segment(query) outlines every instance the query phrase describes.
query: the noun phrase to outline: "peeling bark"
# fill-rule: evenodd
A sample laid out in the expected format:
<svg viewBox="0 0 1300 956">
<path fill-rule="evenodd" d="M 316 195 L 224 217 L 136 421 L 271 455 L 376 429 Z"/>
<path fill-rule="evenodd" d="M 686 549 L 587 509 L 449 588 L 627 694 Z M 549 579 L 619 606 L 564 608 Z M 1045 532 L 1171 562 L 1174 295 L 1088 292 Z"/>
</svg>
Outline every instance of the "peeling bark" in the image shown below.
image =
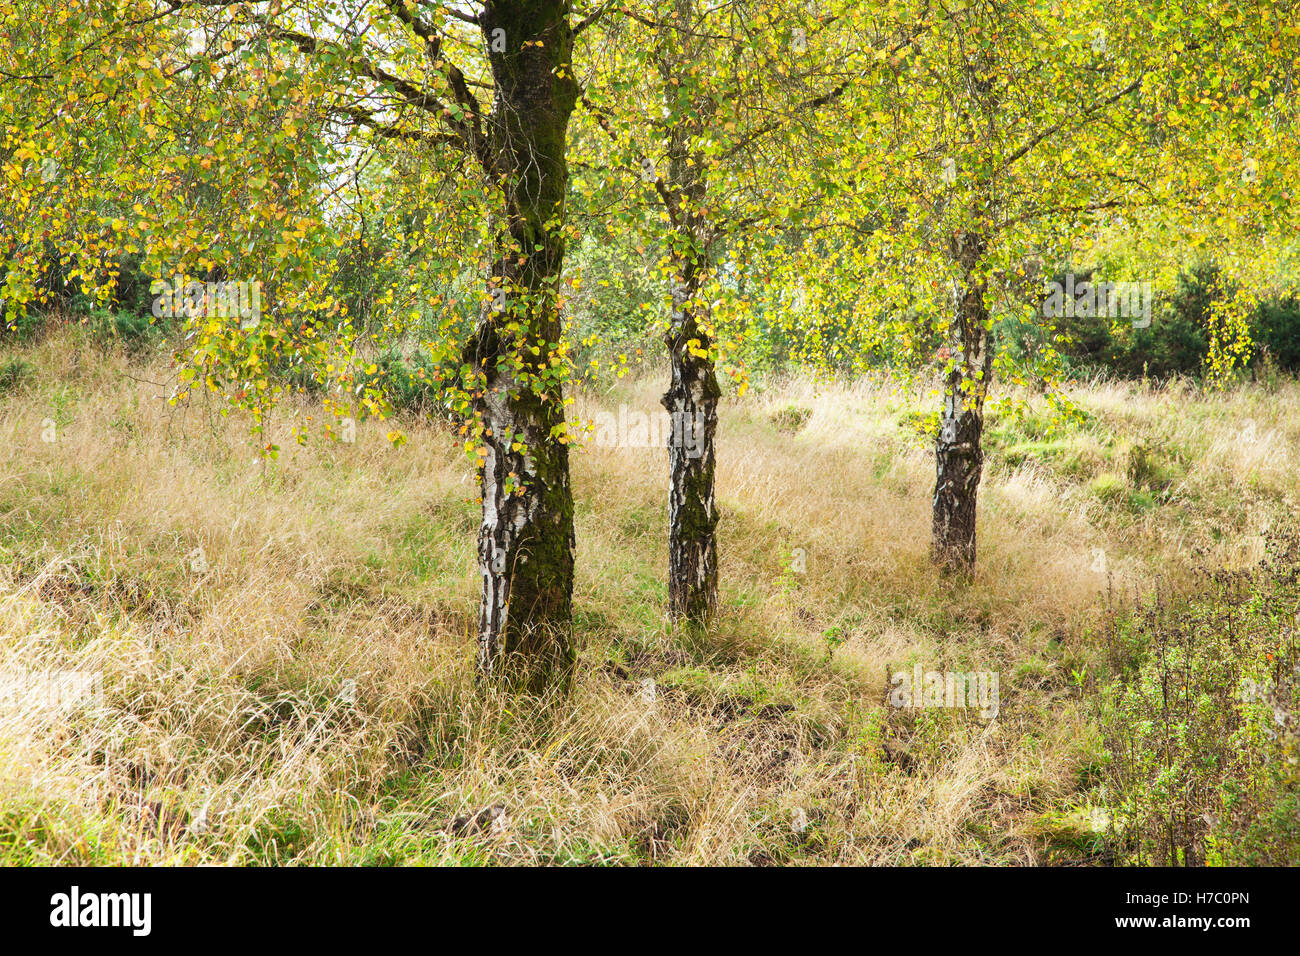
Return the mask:
<svg viewBox="0 0 1300 956">
<path fill-rule="evenodd" d="M 483 677 L 504 679 L 538 692 L 553 678 L 565 679 L 572 665 L 571 602 L 574 562 L 573 506 L 569 481 L 567 447 L 549 438 L 550 426 L 564 420 L 562 405 L 553 399 L 542 400 L 524 388 L 511 397 L 508 383 L 498 380 L 484 396 L 480 413 L 493 434 L 485 439 L 487 454 L 480 469 L 483 502 L 478 551 L 482 587 L 478 647 L 478 666 Z M 512 473 L 524 488 L 507 494 L 506 482 Z M 527 453 L 513 451 L 510 446 L 520 440 L 529 448 Z"/>
<path fill-rule="evenodd" d="M 936 443 L 936 483 L 933 500 L 932 559 L 946 569 L 971 572 L 976 558 L 976 504 L 983 463 L 982 435 L 984 424 L 984 403 L 992 369 L 992 352 L 988 324 L 989 314 L 984 301 L 985 283 L 974 274 L 986 248 L 984 238 L 978 235 L 961 234 L 954 238 L 953 253 L 962 273 L 954 289 L 955 326 L 960 350 L 951 372 L 946 376 L 939 436 Z"/>
</svg>

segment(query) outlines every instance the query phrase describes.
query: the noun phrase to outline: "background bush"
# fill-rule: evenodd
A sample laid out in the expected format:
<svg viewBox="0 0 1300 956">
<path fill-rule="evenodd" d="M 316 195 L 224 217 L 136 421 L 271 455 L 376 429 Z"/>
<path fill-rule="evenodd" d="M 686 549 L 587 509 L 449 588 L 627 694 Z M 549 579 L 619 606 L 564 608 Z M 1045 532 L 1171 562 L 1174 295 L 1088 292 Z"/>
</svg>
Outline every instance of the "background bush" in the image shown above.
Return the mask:
<svg viewBox="0 0 1300 956">
<path fill-rule="evenodd" d="M 1062 356 L 1065 373 L 1080 378 L 1103 372 L 1122 378 L 1151 378 L 1165 381 L 1177 376 L 1200 379 L 1209 344 L 1208 324 L 1210 306 L 1215 297 L 1227 291 L 1219 269 L 1212 264 L 1194 264 L 1181 270 L 1171 291 L 1156 290 L 1150 327 L 1135 329 L 1129 319 L 1093 316 L 1057 317 L 1054 324 L 1063 341 L 1053 343 Z M 1247 367 L 1258 367 L 1269 362 L 1288 372 L 1300 371 L 1300 293 L 1288 291 L 1266 297 L 1253 313 L 1249 330 L 1255 347 Z M 1010 315 L 999 322 L 997 330 L 1002 346 L 1016 363 L 1026 364 L 1049 343 L 1046 320 L 1041 316 L 1034 322 Z M 1075 283 L 1105 278 L 1095 270 L 1074 270 Z M 1052 276 L 1053 281 L 1065 283 L 1066 269 Z"/>
<path fill-rule="evenodd" d="M 1101 689 L 1098 712 L 1106 746 L 1106 780 L 1114 823 L 1128 862 L 1144 865 L 1293 865 L 1300 861 L 1300 751 L 1297 734 L 1300 729 L 1300 537 L 1293 533 L 1270 541 L 1265 561 L 1247 571 L 1207 573 L 1200 597 L 1184 602 L 1158 597 L 1116 622 L 1108 642 L 1114 676 Z"/>
</svg>

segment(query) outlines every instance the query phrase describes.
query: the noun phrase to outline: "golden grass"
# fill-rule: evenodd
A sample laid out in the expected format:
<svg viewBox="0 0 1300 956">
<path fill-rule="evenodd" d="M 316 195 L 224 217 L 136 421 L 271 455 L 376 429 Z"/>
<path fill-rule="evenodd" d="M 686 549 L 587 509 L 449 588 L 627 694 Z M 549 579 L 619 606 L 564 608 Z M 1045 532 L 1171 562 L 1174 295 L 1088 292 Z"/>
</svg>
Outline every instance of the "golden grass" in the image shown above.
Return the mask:
<svg viewBox="0 0 1300 956">
<path fill-rule="evenodd" d="M 0 400 L 0 671 L 12 682 L 59 670 L 102 674 L 103 700 L 79 707 L 29 706 L 10 693 L 0 711 L 0 862 L 180 863 L 541 862 L 1041 863 L 1063 858 L 1043 821 L 1087 799 L 1084 770 L 1100 746 L 1070 672 L 1096 665 L 1104 593 L 1148 590 L 1158 577 L 1176 586 L 1193 563 L 1248 560 L 1251 536 L 1295 511 L 1296 384 L 1204 397 L 1187 388 L 1095 383 L 1074 393 L 1091 418 L 1062 438 L 1063 460 L 1045 454 L 1015 460 L 992 448 L 981 493 L 980 566 L 972 583 L 939 576 L 927 561 L 933 458 L 902 417 L 934 402 L 881 378 L 830 384 L 794 379 L 723 407 L 718 475 L 724 614 L 708 635 L 673 633 L 663 619 L 665 461 L 662 450 L 586 447 L 573 454 L 579 560 L 575 616 L 582 657 L 579 679 L 568 698 L 509 700 L 473 685 L 475 491 L 468 463 L 437 425 L 405 423 L 411 441 L 394 451 L 380 422 L 361 422 L 354 445 L 291 442 L 286 410 L 272 421 L 282 460 L 264 467 L 252 456 L 245 423 L 209 407 L 168 407 L 165 360 L 141 366 L 96 351 L 74 330 L 21 351 L 39 371 Z M 1002 711 L 990 722 L 961 711 L 901 711 L 887 706 L 888 674 L 920 662 L 928 669 L 998 671 Z M 618 405 L 655 412 L 660 381 L 647 376 L 575 403 L 578 417 Z M 1157 492 L 1124 471 L 1140 443 L 1167 471 Z M 794 435 L 770 417 L 789 405 L 811 412 Z M 796 547 L 807 555 L 803 574 L 788 567 Z M 1100 548 L 1109 575 L 1092 570 Z"/>
</svg>

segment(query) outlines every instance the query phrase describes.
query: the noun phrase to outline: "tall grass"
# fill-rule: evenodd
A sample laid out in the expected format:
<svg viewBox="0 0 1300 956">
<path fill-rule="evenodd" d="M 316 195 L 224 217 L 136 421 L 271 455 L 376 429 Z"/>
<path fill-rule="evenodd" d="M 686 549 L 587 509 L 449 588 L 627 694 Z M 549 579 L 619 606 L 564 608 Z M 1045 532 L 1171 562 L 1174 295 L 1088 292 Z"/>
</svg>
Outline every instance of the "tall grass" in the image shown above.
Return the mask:
<svg viewBox="0 0 1300 956">
<path fill-rule="evenodd" d="M 379 421 L 359 422 L 355 443 L 292 442 L 289 415 L 314 415 L 310 403 L 276 414 L 267 438 L 285 449 L 275 464 L 254 457 L 244 423 L 211 398 L 172 408 L 165 360 L 107 354 L 76 328 L 19 348 L 23 386 L 0 392 L 0 667 L 9 688 L 0 711 L 0 861 L 8 863 L 1035 863 L 1115 860 L 1123 839 L 1102 812 L 1105 741 L 1088 690 L 1108 666 L 1106 601 L 1131 604 L 1159 578 L 1176 593 L 1194 588 L 1195 568 L 1248 565 L 1262 530 L 1288 519 L 1297 498 L 1297 384 L 1207 396 L 1187 388 L 1095 383 L 1075 390 L 1084 420 L 1052 430 L 1041 400 L 1028 395 L 1029 413 L 993 422 L 981 506 L 979 571 L 967 584 L 943 579 L 927 562 L 933 459 L 918 428 L 937 400 L 882 378 L 835 384 L 792 378 L 724 405 L 717 456 L 724 614 L 707 635 L 677 634 L 663 620 L 666 459 L 659 449 L 584 447 L 573 456 L 579 562 L 575 617 L 582 650 L 578 681 L 567 698 L 503 699 L 473 683 L 475 489 L 471 467 L 442 423 L 407 420 L 408 444 L 393 450 Z M 898 710 L 888 705 L 889 675 L 919 663 L 929 670 L 993 670 L 1002 677 L 1001 710 L 993 721 L 963 710 Z M 620 404 L 655 412 L 661 381 L 651 374 L 577 398 L 575 421 Z M 98 674 L 102 695 L 69 703 L 30 693 L 50 673 Z"/>
</svg>

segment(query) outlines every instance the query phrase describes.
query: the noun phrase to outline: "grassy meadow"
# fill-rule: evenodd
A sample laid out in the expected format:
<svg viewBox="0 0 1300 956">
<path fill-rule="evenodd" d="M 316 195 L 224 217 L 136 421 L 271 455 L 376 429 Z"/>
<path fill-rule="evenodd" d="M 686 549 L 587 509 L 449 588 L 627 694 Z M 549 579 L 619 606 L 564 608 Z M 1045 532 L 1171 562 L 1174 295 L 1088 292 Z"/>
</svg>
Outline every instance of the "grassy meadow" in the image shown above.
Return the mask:
<svg viewBox="0 0 1300 956">
<path fill-rule="evenodd" d="M 476 688 L 472 655 L 479 587 L 473 559 L 478 511 L 472 466 L 443 422 L 402 420 L 410 441 L 394 450 L 384 421 L 360 421 L 354 443 L 293 442 L 288 407 L 268 423 L 280 461 L 258 461 L 244 419 L 221 416 L 219 399 L 173 408 L 167 358 L 129 358 L 72 325 L 9 351 L 0 382 L 0 678 L 11 685 L 0 713 L 0 864 L 1109 864 L 1144 861 L 1122 817 L 1101 689 L 1116 678 L 1115 637 L 1146 602 L 1196 600 L 1209 574 L 1248 574 L 1264 558 L 1269 534 L 1292 523 L 1300 493 L 1300 386 L 1290 378 L 1206 394 L 1193 385 L 1095 381 L 1068 387 L 1080 418 L 1056 425 L 1044 399 L 1024 392 L 1025 413 L 992 416 L 980 500 L 979 565 L 972 581 L 943 577 L 928 561 L 934 457 L 923 429 L 938 403 L 930 383 L 768 381 L 722 407 L 718 451 L 722 617 L 708 632 L 672 631 L 665 622 L 666 457 L 661 449 L 582 446 L 571 457 L 577 509 L 579 670 L 570 694 L 536 701 Z M 891 673 L 923 669 L 998 673 L 1000 708 L 993 720 L 959 708 L 905 710 L 889 705 Z M 666 375 L 654 368 L 575 398 L 575 419 L 626 406 L 654 412 Z M 99 673 L 103 695 L 82 707 L 34 703 L 12 688 L 26 673 Z"/>
</svg>

